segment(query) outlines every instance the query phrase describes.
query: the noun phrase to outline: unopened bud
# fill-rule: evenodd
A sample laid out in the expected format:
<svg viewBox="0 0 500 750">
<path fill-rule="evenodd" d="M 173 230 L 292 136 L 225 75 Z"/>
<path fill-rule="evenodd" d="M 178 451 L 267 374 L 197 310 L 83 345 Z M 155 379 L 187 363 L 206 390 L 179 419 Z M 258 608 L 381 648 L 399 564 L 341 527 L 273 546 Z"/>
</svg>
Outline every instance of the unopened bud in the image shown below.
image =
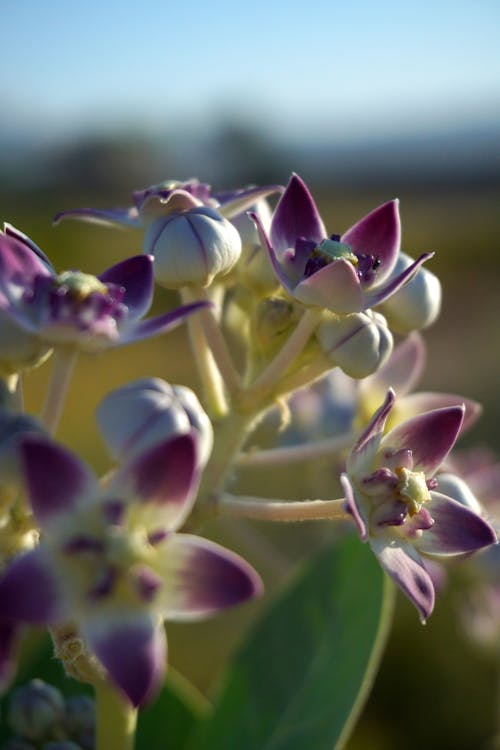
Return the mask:
<svg viewBox="0 0 500 750">
<path fill-rule="evenodd" d="M 205 206 L 200 206 L 183 212 L 164 215 L 149 222 L 145 231 L 143 251 L 155 256 L 154 271 L 157 282 L 164 287 L 172 289 L 193 285 L 207 287 L 216 276 L 228 273 L 239 259 L 241 251 L 241 241 L 237 229 L 213 208 Z"/>
<path fill-rule="evenodd" d="M 483 512 L 482 506 L 465 481 L 456 475 L 448 473 L 437 474 L 437 491 L 451 498 L 465 506 L 481 516 Z"/>
<path fill-rule="evenodd" d="M 271 351 L 274 347 L 291 328 L 295 322 L 295 318 L 293 304 L 282 298 L 266 298 L 260 302 L 256 310 L 255 325 L 255 335 L 260 348 L 265 352 Z"/>
<path fill-rule="evenodd" d="M 328 315 L 318 328 L 316 335 L 325 354 L 330 357 L 334 364 L 339 367 L 348 375 L 354 378 L 363 378 L 374 372 L 386 361 L 392 349 L 393 340 L 384 318 L 371 310 L 364 313 L 357 313 L 341 316 Z"/>
<path fill-rule="evenodd" d="M 267 252 L 262 248 L 257 228 L 254 221 L 245 212 L 233 217 L 232 222 L 240 234 L 242 245 L 242 253 L 235 270 L 239 280 L 245 285 L 261 295 L 268 295 L 276 291 L 280 287 Z M 267 232 L 270 224 L 272 213 L 269 205 L 266 199 L 262 199 L 248 209 L 259 217 Z"/>
<path fill-rule="evenodd" d="M 441 285 L 437 276 L 426 268 L 421 267 L 410 281 L 377 308 L 386 317 L 389 327 L 396 333 L 407 334 L 414 330 L 421 330 L 433 324 L 440 313 L 441 303 Z M 398 275 L 413 263 L 413 258 L 401 252 L 393 272 L 394 276 Z"/>
<path fill-rule="evenodd" d="M 204 466 L 211 453 L 213 441 L 213 432 L 211 423 L 194 392 L 185 386 L 171 385 L 158 378 L 144 378 L 113 391 L 102 400 L 96 412 L 96 418 L 103 437 L 112 455 L 119 460 L 128 459 L 169 438 L 187 433 L 194 429 L 197 435 L 197 439 L 200 466 Z"/>
</svg>

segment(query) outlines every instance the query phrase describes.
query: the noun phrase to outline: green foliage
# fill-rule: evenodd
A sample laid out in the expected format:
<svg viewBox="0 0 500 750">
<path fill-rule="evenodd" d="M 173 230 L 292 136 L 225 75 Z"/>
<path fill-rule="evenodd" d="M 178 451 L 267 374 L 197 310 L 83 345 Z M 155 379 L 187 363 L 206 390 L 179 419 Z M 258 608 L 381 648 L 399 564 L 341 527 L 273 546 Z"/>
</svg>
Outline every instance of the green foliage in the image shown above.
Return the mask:
<svg viewBox="0 0 500 750">
<path fill-rule="evenodd" d="M 305 566 L 298 578 L 272 606 L 229 667 L 211 719 L 202 723 L 189 746 L 190 750 L 290 750 L 331 750 L 342 745 L 364 702 L 378 664 L 391 619 L 392 587 L 388 592 L 383 573 L 368 547 L 352 536 L 327 548 Z"/>
</svg>

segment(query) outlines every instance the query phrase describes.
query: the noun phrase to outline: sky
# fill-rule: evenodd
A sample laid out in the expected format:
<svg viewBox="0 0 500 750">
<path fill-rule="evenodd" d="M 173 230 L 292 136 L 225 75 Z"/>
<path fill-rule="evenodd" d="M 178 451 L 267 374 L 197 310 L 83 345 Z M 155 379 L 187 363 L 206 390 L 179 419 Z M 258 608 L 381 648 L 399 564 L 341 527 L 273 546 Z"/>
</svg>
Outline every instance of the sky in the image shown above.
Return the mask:
<svg viewBox="0 0 500 750">
<path fill-rule="evenodd" d="M 103 129 L 133 129 L 159 133 L 166 128 L 181 128 L 187 132 L 208 129 L 223 118 L 233 118 L 286 138 L 317 137 L 323 139 L 439 128 L 468 128 L 500 116 L 500 0 L 424 0 L 415 3 L 389 0 L 340 2 L 334 0 L 243 2 L 187 0 L 0 0 L 0 95 L 2 103 L 1 128 L 51 139 Z"/>
</svg>

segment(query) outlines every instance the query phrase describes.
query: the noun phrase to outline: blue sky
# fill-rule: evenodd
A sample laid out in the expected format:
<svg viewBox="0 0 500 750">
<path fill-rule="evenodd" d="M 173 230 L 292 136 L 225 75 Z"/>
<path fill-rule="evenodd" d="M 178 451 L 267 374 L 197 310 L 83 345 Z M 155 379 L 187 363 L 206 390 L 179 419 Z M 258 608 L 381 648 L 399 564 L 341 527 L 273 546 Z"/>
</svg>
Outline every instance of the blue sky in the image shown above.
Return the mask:
<svg viewBox="0 0 500 750">
<path fill-rule="evenodd" d="M 416 3 L 389 0 L 340 2 L 333 0 L 245 2 L 185 0 L 108 0 L 0 0 L 0 88 L 3 128 L 35 129 L 40 137 L 53 137 L 90 129 L 128 127 L 155 132 L 171 127 L 190 129 L 208 128 L 223 115 L 238 117 L 293 138 L 305 133 L 322 137 L 398 132 L 440 127 L 468 127 L 500 115 L 500 0 L 439 0 Z"/>
</svg>

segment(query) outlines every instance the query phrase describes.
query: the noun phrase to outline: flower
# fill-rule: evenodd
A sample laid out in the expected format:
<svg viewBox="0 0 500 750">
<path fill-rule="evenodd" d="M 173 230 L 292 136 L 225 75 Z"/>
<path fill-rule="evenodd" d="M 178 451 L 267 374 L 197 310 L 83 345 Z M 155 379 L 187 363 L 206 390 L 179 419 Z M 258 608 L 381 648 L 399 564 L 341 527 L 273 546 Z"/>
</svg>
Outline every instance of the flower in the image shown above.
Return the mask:
<svg viewBox="0 0 500 750">
<path fill-rule="evenodd" d="M 389 390 L 384 401 L 354 446 L 347 460 L 346 472 L 342 476 L 346 506 L 356 523 L 361 539 L 369 542 L 381 565 L 418 609 L 423 622 L 430 616 L 434 605 L 434 586 L 424 561 L 427 554 L 431 558 L 473 552 L 498 541 L 493 528 L 473 510 L 436 491 L 438 484 L 434 476 L 455 442 L 463 422 L 464 406 L 454 406 L 428 411 L 402 423 L 384 435 L 384 428 L 395 401 L 394 391 Z"/>
<path fill-rule="evenodd" d="M 432 253 L 423 254 L 395 278 L 389 279 L 397 261 L 400 242 L 400 226 L 397 201 L 393 200 L 378 207 L 362 219 L 341 236 L 334 234 L 328 237 L 314 200 L 302 180 L 294 173 L 274 212 L 268 235 L 258 215 L 251 214 L 259 229 L 262 245 L 267 249 L 277 277 L 287 292 L 305 305 L 320 306 L 339 314 L 358 312 L 376 306 L 393 294 L 411 279 L 423 262 L 432 257 Z"/>
<path fill-rule="evenodd" d="M 162 622 L 164 618 L 193 621 L 247 600 L 260 592 L 261 582 L 253 568 L 237 555 L 210 541 L 193 535 L 176 533 L 190 511 L 195 497 L 199 477 L 196 432 L 192 432 L 166 439 L 132 458 L 101 486 L 91 470 L 74 455 L 47 438 L 36 436 L 27 438 L 21 448 L 27 488 L 33 512 L 42 530 L 40 546 L 13 559 L 0 577 L 0 609 L 3 617 L 11 620 L 56 625 L 70 620 L 78 623 L 80 633 L 111 679 L 135 706 L 143 704 L 159 686 L 165 669 L 166 641 Z"/>
<path fill-rule="evenodd" d="M 177 213 L 201 206 L 206 206 L 217 210 L 220 215 L 227 219 L 231 219 L 246 210 L 261 198 L 283 190 L 282 186 L 276 185 L 261 187 L 252 187 L 222 192 L 212 192 L 210 185 L 193 178 L 183 181 L 169 180 L 132 193 L 133 206 L 122 208 L 101 209 L 85 208 L 66 210 L 58 213 L 53 220 L 57 224 L 61 219 L 74 218 L 109 225 L 126 225 L 138 228 L 148 224 L 151 219 L 176 212 Z"/>
<path fill-rule="evenodd" d="M 16 371 L 32 363 L 33 359 L 57 345 L 73 346 L 81 350 L 93 352 L 147 338 L 168 331 L 197 309 L 208 303 L 200 302 L 185 306 L 152 319 L 140 321 L 151 305 L 154 284 L 153 271 L 153 257 L 144 255 L 134 256 L 111 267 L 97 277 L 77 271 L 66 271 L 58 275 L 43 254 L 30 239 L 12 227 L 7 226 L 5 233 L 0 234 L 0 362 Z"/>
</svg>

